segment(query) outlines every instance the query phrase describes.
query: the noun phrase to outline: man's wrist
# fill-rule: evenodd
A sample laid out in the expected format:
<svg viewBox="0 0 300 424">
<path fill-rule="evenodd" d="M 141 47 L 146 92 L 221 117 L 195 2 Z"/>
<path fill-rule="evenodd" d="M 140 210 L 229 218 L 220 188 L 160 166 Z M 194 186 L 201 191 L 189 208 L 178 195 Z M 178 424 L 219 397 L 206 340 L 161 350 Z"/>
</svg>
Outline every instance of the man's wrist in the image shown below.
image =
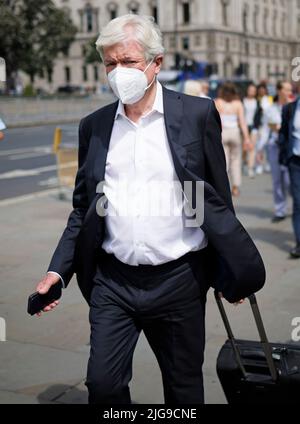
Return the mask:
<svg viewBox="0 0 300 424">
<path fill-rule="evenodd" d="M 64 289 L 66 288 L 63 278 L 62 279 L 61 275 L 54 271 L 48 271 L 47 274 L 53 274 L 59 277 L 62 283 L 62 288 Z"/>
</svg>

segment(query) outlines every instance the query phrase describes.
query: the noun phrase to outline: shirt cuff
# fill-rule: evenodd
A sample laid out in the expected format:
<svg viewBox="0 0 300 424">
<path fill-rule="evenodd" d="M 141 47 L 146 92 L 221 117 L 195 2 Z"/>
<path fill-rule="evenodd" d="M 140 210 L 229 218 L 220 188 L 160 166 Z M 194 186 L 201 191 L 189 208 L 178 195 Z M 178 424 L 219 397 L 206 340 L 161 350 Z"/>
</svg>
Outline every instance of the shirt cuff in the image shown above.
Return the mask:
<svg viewBox="0 0 300 424">
<path fill-rule="evenodd" d="M 52 271 L 48 271 L 47 274 L 49 274 L 49 273 L 57 275 L 60 279 L 62 283 L 62 288 L 64 289 L 66 288 L 65 285 L 64 281 L 60 274 L 59 274 L 56 272 Z"/>
</svg>

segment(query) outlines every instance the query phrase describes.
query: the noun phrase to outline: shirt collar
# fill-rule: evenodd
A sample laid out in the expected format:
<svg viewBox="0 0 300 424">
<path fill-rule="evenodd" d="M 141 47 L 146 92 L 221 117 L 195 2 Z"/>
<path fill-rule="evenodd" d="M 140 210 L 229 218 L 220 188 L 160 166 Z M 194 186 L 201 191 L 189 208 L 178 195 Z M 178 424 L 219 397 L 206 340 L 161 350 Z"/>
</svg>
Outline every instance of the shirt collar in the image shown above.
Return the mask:
<svg viewBox="0 0 300 424">
<path fill-rule="evenodd" d="M 152 112 L 157 112 L 161 114 L 164 114 L 163 95 L 163 91 L 162 86 L 159 81 L 157 81 L 156 86 L 156 94 L 154 102 L 152 109 L 147 115 L 154 113 Z M 115 117 L 115 120 L 120 116 L 127 118 L 124 106 L 120 100 L 119 100 L 117 109 Z"/>
</svg>

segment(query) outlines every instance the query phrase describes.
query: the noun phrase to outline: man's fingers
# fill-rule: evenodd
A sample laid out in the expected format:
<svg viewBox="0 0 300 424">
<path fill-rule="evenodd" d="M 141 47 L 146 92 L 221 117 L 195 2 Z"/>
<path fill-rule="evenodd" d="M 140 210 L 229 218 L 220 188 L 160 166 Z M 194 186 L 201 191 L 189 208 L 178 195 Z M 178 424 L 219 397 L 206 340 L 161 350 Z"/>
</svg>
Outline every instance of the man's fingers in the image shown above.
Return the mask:
<svg viewBox="0 0 300 424">
<path fill-rule="evenodd" d="M 53 310 L 54 308 L 58 306 L 59 302 L 60 301 L 54 301 L 54 302 L 45 307 L 42 311 L 38 312 L 36 315 L 40 317 L 42 314 L 42 312 L 49 312 Z"/>
<path fill-rule="evenodd" d="M 51 283 L 47 282 L 42 282 L 38 285 L 37 290 L 40 294 L 46 294 L 49 290 L 52 285 Z"/>
<path fill-rule="evenodd" d="M 41 280 L 37 285 L 36 291 L 40 293 L 41 294 L 45 294 L 48 292 L 52 285 L 53 285 L 59 282 L 60 280 L 60 278 L 55 275 L 51 274 L 49 274 Z"/>
<path fill-rule="evenodd" d="M 50 305 L 46 306 L 43 310 L 43 312 L 48 312 L 52 310 L 51 306 Z"/>
<path fill-rule="evenodd" d="M 55 308 L 59 303 L 59 301 L 54 301 L 54 302 L 46 306 L 43 310 L 44 312 L 48 312 Z"/>
<path fill-rule="evenodd" d="M 236 306 L 238 306 L 244 303 L 245 301 L 245 299 L 243 299 L 233 304 Z"/>
</svg>

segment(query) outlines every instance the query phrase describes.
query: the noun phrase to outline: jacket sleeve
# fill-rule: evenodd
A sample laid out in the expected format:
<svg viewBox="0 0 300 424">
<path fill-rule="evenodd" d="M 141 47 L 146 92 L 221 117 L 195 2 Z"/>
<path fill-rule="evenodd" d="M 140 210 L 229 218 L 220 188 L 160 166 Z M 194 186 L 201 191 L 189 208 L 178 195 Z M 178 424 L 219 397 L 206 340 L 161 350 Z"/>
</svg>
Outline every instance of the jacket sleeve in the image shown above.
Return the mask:
<svg viewBox="0 0 300 424">
<path fill-rule="evenodd" d="M 290 105 L 286 105 L 283 109 L 282 114 L 282 122 L 281 129 L 280 129 L 278 142 L 279 148 L 279 160 L 280 164 L 286 164 L 287 158 L 288 143 L 289 137 L 289 116 Z"/>
<path fill-rule="evenodd" d="M 211 101 L 208 109 L 204 133 L 204 142 L 205 162 L 206 170 L 205 168 L 206 180 L 215 190 L 232 212 L 234 211 L 229 181 L 227 173 L 226 162 L 224 150 L 222 143 L 222 129 L 220 117 L 215 105 L 214 101 Z"/>
<path fill-rule="evenodd" d="M 75 181 L 75 187 L 73 193 L 73 209 L 68 219 L 66 227 L 61 237 L 53 255 L 49 266 L 47 272 L 56 272 L 63 280 L 66 288 L 74 273 L 74 266 L 73 261 L 77 236 L 78 236 L 85 216 L 88 209 L 88 200 L 85 179 L 86 158 L 88 150 L 88 141 L 84 131 L 84 120 L 81 120 L 79 127 L 79 137 L 78 160 L 78 169 Z"/>
</svg>

